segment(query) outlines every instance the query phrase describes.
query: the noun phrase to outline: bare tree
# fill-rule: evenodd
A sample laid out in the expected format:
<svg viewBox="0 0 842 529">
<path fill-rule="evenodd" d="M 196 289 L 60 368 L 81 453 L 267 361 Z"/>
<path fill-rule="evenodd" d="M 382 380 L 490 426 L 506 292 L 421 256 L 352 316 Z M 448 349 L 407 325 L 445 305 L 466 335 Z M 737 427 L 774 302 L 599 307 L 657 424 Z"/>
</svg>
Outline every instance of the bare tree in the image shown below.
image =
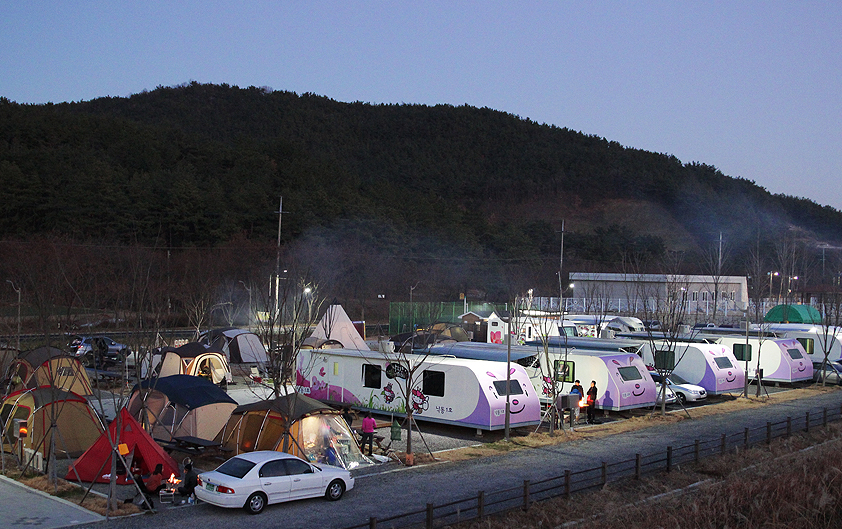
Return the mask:
<svg viewBox="0 0 842 529">
<path fill-rule="evenodd" d="M 713 311 L 711 318 L 714 322 L 717 321 L 717 315 L 722 293 L 721 288 L 724 272 L 731 253 L 731 247 L 727 240 L 724 240 L 720 231 L 718 241 L 704 249 L 703 254 L 702 266 L 705 271 L 711 278 L 711 292 L 713 304 Z"/>
</svg>

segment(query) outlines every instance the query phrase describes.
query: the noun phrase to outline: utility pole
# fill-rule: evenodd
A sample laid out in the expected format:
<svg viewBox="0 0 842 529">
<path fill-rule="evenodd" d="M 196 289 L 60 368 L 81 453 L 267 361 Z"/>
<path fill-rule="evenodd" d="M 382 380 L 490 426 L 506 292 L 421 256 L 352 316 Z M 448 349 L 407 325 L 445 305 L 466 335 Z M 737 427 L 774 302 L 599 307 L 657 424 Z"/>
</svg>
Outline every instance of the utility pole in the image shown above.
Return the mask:
<svg viewBox="0 0 842 529">
<path fill-rule="evenodd" d="M 21 289 L 15 286 L 15 284 L 10 280 L 6 280 L 17 294 L 18 298 L 17 305 L 17 351 L 20 351 L 21 327 Z"/>
<path fill-rule="evenodd" d="M 272 303 L 270 320 L 271 326 L 269 334 L 270 347 L 270 351 L 274 351 L 275 347 L 274 327 L 278 325 L 278 331 L 280 334 L 280 309 L 279 305 L 280 297 L 279 293 L 280 283 L 280 260 L 281 238 L 283 207 L 283 197 L 280 195 L 278 214 L 278 224 L 276 254 L 276 264 L 274 278 L 274 292 L 270 295 Z"/>
<path fill-rule="evenodd" d="M 559 305 L 560 321 L 563 322 L 563 306 L 562 301 L 564 289 L 563 286 L 562 274 L 563 264 L 564 239 L 565 227 L 565 221 L 566 220 L 562 219 L 561 224 L 561 233 L 560 256 L 558 275 L 559 289 Z"/>
</svg>

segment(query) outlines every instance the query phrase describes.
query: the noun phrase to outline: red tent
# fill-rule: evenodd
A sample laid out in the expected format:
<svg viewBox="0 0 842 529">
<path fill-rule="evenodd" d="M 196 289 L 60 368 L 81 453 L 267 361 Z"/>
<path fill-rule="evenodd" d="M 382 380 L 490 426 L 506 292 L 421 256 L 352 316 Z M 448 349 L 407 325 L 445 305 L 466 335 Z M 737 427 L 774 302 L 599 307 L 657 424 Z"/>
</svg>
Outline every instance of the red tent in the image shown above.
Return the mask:
<svg viewBox="0 0 842 529">
<path fill-rule="evenodd" d="M 131 464 L 133 468 L 139 468 L 142 475 L 150 474 L 158 463 L 163 464 L 163 474 L 165 479 L 169 478 L 171 474 L 180 475 L 178 463 L 158 445 L 133 417 L 128 412 L 126 408 L 121 408 L 120 415 L 121 430 L 119 444 L 125 444 L 128 451 L 125 457 L 127 462 L 131 456 Z M 70 467 L 65 479 L 74 481 L 78 479 L 85 482 L 91 482 L 108 483 L 111 469 L 111 447 L 108 436 L 115 440 L 118 420 L 115 419 L 91 447 L 78 458 Z M 117 484 L 127 484 L 130 476 L 126 473 L 118 475 Z"/>
</svg>

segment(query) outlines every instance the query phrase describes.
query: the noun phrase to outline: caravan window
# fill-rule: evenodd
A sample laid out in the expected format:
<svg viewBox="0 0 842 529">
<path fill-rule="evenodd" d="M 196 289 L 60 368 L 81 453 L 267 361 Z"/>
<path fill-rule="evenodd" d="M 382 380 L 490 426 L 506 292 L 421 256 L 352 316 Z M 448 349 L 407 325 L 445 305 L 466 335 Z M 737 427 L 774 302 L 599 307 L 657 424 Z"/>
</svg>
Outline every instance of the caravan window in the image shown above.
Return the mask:
<svg viewBox="0 0 842 529">
<path fill-rule="evenodd" d="M 812 355 L 814 352 L 814 340 L 811 338 L 797 338 L 797 340 L 802 346 L 808 355 Z"/>
<path fill-rule="evenodd" d="M 422 374 L 422 391 L 425 395 L 443 397 L 445 390 L 445 372 L 429 370 L 425 370 Z"/>
<path fill-rule="evenodd" d="M 634 380 L 639 380 L 643 378 L 639 371 L 636 367 L 632 366 L 622 367 L 618 368 L 619 373 L 622 379 L 626 382 Z"/>
<path fill-rule="evenodd" d="M 803 356 L 799 350 L 795 348 L 788 348 L 787 351 L 789 355 L 792 359 L 801 359 L 804 357 Z"/>
<path fill-rule="evenodd" d="M 363 370 L 363 383 L 364 387 L 377 389 L 381 388 L 381 368 L 379 365 L 369 364 L 363 364 L 362 368 Z"/>
<path fill-rule="evenodd" d="M 728 358 L 723 356 L 713 357 L 716 364 L 720 369 L 724 369 L 733 368 L 732 364 Z"/>
<path fill-rule="evenodd" d="M 519 395 L 524 393 L 518 381 L 510 378 L 509 383 L 509 395 Z M 498 381 L 494 381 L 493 384 L 496 392 L 500 395 L 506 395 L 506 380 L 500 380 Z"/>
</svg>

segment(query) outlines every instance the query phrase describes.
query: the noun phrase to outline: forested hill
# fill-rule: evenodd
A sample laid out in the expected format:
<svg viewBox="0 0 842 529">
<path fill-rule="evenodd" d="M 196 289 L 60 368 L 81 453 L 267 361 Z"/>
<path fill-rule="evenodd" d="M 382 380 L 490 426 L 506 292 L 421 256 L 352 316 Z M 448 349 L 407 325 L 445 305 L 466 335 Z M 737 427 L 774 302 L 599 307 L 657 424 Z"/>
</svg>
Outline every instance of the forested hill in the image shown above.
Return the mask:
<svg viewBox="0 0 842 529">
<path fill-rule="evenodd" d="M 672 156 L 622 147 L 618 143 L 488 109 L 471 107 L 345 103 L 310 94 L 192 83 L 184 86 L 157 89 L 124 98 L 105 98 L 79 103 L 21 105 L 0 98 L 0 175 L 4 212 L 0 220 L 0 237 L 15 237 L 55 231 L 76 238 L 100 238 L 121 241 L 161 241 L 172 246 L 216 244 L 236 236 L 271 238 L 277 228 L 278 196 L 284 196 L 284 238 L 295 238 L 309 230 L 328 232 L 341 226 L 369 236 L 373 244 L 399 247 L 413 240 L 435 238 L 475 252 L 496 253 L 512 239 L 530 239 L 535 247 L 551 252 L 560 218 L 581 218 L 610 204 L 632 203 L 635 209 L 656 209 L 697 242 L 724 228 L 737 240 L 749 240 L 760 226 L 766 234 L 793 225 L 829 242 L 842 242 L 842 212 L 807 200 L 773 194 L 745 179 L 727 177 L 708 164 L 685 164 Z M 623 220 L 614 229 L 643 241 L 665 227 Z"/>
</svg>

